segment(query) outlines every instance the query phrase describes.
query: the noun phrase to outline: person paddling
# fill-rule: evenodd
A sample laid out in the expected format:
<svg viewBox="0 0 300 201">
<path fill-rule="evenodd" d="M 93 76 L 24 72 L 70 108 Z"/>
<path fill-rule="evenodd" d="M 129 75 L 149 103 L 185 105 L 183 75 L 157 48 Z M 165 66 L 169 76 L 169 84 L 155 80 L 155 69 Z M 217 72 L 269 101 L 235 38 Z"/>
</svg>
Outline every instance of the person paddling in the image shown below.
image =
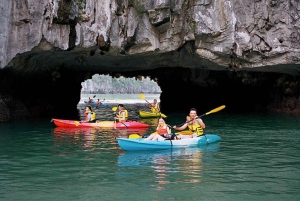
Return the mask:
<svg viewBox="0 0 300 201">
<path fill-rule="evenodd" d="M 91 106 L 86 106 L 84 114 L 85 118 L 85 120 L 80 121 L 83 122 L 93 122 L 95 121 L 96 113 L 94 112 L 92 112 Z"/>
<path fill-rule="evenodd" d="M 180 127 L 173 126 L 175 127 L 172 127 L 176 130 L 182 131 L 183 130 L 187 128 L 192 132 L 194 133 L 190 135 L 181 135 L 183 134 L 177 135 L 177 138 L 191 138 L 203 135 L 204 134 L 204 130 L 206 126 L 205 125 L 201 118 L 200 119 L 197 115 L 197 109 L 193 108 L 191 108 L 189 114 L 190 115 L 186 117 L 186 123 L 185 123 Z"/>
<path fill-rule="evenodd" d="M 123 104 L 119 104 L 118 107 L 118 113 L 115 113 L 116 117 L 115 116 L 115 120 L 118 120 L 119 122 L 123 122 L 127 121 L 128 117 L 128 111 L 124 109 L 124 105 Z"/>
<path fill-rule="evenodd" d="M 150 108 L 153 113 L 159 113 L 160 111 L 160 107 L 158 101 L 157 103 L 157 99 L 154 99 L 153 102 L 154 103 L 150 103 L 146 106 L 149 108 Z"/>
</svg>

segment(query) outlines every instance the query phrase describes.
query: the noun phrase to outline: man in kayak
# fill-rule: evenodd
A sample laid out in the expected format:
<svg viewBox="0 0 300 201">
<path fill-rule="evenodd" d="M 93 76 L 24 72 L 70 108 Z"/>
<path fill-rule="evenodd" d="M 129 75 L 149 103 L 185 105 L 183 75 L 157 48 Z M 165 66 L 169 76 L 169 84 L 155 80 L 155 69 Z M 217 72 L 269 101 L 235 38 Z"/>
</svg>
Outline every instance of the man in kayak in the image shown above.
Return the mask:
<svg viewBox="0 0 300 201">
<path fill-rule="evenodd" d="M 87 102 L 91 103 L 95 101 L 93 99 L 89 97 L 89 101 Z"/>
<path fill-rule="evenodd" d="M 115 116 L 115 120 L 118 120 L 119 122 L 123 122 L 127 121 L 128 117 L 128 111 L 124 109 L 124 105 L 123 104 L 119 104 L 118 107 L 118 113 L 115 113 L 116 117 Z"/>
<path fill-rule="evenodd" d="M 99 108 L 101 104 L 100 98 L 99 100 L 98 98 L 97 104 L 97 108 Z"/>
<path fill-rule="evenodd" d="M 161 116 L 158 120 L 158 125 L 156 129 L 157 134 L 152 134 L 144 140 L 161 140 L 172 139 L 173 137 L 172 133 L 171 135 L 171 131 L 170 129 L 163 118 Z"/>
<path fill-rule="evenodd" d="M 95 118 L 96 114 L 95 112 L 92 112 L 91 106 L 86 106 L 84 114 L 85 118 L 85 120 L 80 121 L 83 122 L 95 122 Z"/>
<path fill-rule="evenodd" d="M 177 138 L 182 138 L 180 139 L 187 138 L 191 138 L 203 135 L 204 133 L 205 125 L 201 118 L 200 119 L 197 115 L 197 109 L 193 108 L 191 108 L 190 111 L 189 116 L 186 117 L 186 121 L 183 125 L 179 127 L 176 126 L 172 127 L 176 130 L 182 131 L 183 130 L 187 128 L 194 134 L 188 135 L 181 135 L 183 134 L 177 135 Z"/>
<path fill-rule="evenodd" d="M 153 113 L 159 113 L 160 111 L 159 103 L 158 103 L 156 98 L 155 100 L 154 98 L 153 103 L 150 103 L 146 106 L 149 108 L 150 108 Z"/>
</svg>

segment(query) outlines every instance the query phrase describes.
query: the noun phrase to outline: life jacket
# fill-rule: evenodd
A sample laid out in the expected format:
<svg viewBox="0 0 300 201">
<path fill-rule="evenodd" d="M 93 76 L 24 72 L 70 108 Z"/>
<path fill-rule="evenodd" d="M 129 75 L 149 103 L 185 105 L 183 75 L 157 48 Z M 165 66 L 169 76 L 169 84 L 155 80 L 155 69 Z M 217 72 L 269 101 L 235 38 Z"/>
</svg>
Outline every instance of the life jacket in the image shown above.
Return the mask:
<svg viewBox="0 0 300 201">
<path fill-rule="evenodd" d="M 96 113 L 94 112 L 89 111 L 87 114 L 86 112 L 84 113 L 86 121 L 91 121 L 95 120 L 96 116 Z M 91 119 L 88 119 L 88 115 L 91 114 Z"/>
<path fill-rule="evenodd" d="M 156 113 L 160 112 L 159 103 L 157 102 L 154 107 L 152 107 L 151 108 L 152 113 Z M 151 107 L 152 105 L 151 103 Z"/>
<path fill-rule="evenodd" d="M 159 135 L 167 134 L 168 133 L 167 126 L 165 125 L 162 126 L 157 128 L 159 129 L 156 130 Z"/>
<path fill-rule="evenodd" d="M 95 112 L 91 112 L 91 117 L 90 121 L 91 121 L 95 120 L 96 116 L 96 113 Z"/>
<path fill-rule="evenodd" d="M 128 118 L 128 111 L 126 110 L 122 110 L 124 111 L 119 111 L 119 114 L 117 116 L 118 118 L 122 118 L 122 114 L 121 116 L 122 112 L 125 112 L 125 122 Z M 121 119 L 121 121 L 122 121 L 122 120 Z"/>
<path fill-rule="evenodd" d="M 188 129 L 193 132 L 199 136 L 204 134 L 203 128 L 201 126 L 197 120 L 196 119 L 191 123 L 193 124 L 188 124 Z M 186 118 L 190 119 L 190 117 L 188 117 Z"/>
</svg>

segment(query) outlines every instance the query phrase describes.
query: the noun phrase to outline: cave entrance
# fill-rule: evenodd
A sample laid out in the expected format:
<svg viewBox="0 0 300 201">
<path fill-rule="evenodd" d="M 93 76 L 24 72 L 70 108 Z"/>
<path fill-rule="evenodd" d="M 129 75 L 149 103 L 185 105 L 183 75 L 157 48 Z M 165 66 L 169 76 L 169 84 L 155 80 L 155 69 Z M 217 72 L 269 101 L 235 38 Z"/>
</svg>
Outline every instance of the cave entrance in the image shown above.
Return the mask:
<svg viewBox="0 0 300 201">
<path fill-rule="evenodd" d="M 152 102 L 154 98 L 160 102 L 161 89 L 156 82 L 152 80 L 148 77 L 142 77 L 141 79 L 131 78 L 126 78 L 122 76 L 116 78 L 109 75 L 102 75 L 96 74 L 91 77 L 93 78 L 87 80 L 82 83 L 81 96 L 80 103 L 84 103 L 84 101 L 89 101 L 90 98 L 97 102 L 99 99 L 103 103 L 145 103 L 145 100 L 140 98 L 139 94 L 143 94 L 146 99 Z"/>
</svg>

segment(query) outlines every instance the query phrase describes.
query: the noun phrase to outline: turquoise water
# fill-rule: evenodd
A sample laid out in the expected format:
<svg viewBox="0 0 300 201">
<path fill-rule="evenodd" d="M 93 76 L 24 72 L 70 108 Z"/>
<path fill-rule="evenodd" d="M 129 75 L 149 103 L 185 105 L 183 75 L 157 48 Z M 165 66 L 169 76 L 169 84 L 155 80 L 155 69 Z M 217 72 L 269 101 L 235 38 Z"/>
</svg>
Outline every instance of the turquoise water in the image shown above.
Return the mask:
<svg viewBox="0 0 300 201">
<path fill-rule="evenodd" d="M 0 123 L 0 200 L 151 200 L 299 200 L 300 172 L 300 163 L 299 159 L 300 149 L 300 116 L 296 115 L 270 114 L 228 114 L 225 110 L 202 117 L 207 127 L 205 132 L 218 134 L 222 139 L 220 143 L 201 147 L 151 152 L 147 151 L 131 152 L 126 152 L 120 149 L 116 141 L 115 136 L 125 137 L 132 133 L 138 133 L 142 135 L 153 131 L 156 120 L 140 120 L 135 111 L 144 106 L 129 103 L 126 107 L 130 109 L 132 118 L 147 122 L 152 125 L 146 130 L 82 129 L 56 128 L 49 119 L 39 120 L 28 120 Z M 168 114 L 167 123 L 173 125 L 182 123 L 186 114 Z M 100 109 L 97 114 L 109 118 L 112 111 L 105 109 Z M 80 111 L 85 105 L 78 105 Z"/>
</svg>

